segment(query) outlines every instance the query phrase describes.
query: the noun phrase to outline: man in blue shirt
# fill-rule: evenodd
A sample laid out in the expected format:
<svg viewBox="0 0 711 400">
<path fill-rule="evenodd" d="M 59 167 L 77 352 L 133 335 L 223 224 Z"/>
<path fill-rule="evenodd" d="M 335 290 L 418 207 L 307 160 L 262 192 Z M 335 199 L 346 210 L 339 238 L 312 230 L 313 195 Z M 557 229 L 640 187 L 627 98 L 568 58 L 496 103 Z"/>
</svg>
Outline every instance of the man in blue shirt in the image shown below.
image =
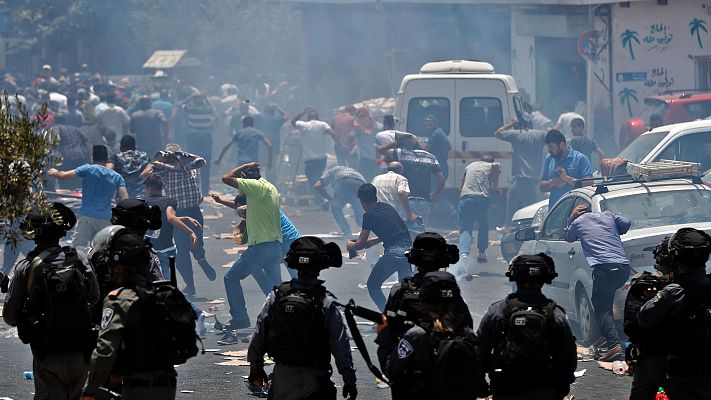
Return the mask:
<svg viewBox="0 0 711 400">
<path fill-rule="evenodd" d="M 82 178 L 82 202 L 79 211 L 79 218 L 73 236 L 73 245 L 86 247 L 98 231 L 110 225 L 111 213 L 111 203 L 116 193 L 121 200 L 128 198 L 126 186 L 124 178 L 119 174 L 106 166 L 109 161 L 107 146 L 102 145 L 94 145 L 92 151 L 92 164 L 85 164 L 70 171 L 60 171 L 54 168 L 48 169 L 48 174 L 59 179 L 74 179 L 78 177 Z"/>
<path fill-rule="evenodd" d="M 437 120 L 435 116 L 431 115 L 425 115 L 423 124 L 428 136 L 426 142 L 421 145 L 422 149 L 427 151 L 434 155 L 439 163 L 445 179 L 448 177 L 448 165 L 447 161 L 448 157 L 448 153 L 451 147 L 446 134 L 444 130 L 437 126 Z"/>
<path fill-rule="evenodd" d="M 580 239 L 582 250 L 587 262 L 593 269 L 593 284 L 591 300 L 600 331 L 606 336 L 609 351 L 603 356 L 603 361 L 610 361 L 621 360 L 624 356 L 621 345 L 621 341 L 614 322 L 612 309 L 616 290 L 622 287 L 629 279 L 630 271 L 629 261 L 626 255 L 620 235 L 626 234 L 631 225 L 631 220 L 623 216 L 613 214 L 609 211 L 591 213 L 587 205 L 579 205 L 573 209 L 564 231 L 564 239 L 568 242 L 574 242 Z"/>
<path fill-rule="evenodd" d="M 565 136 L 559 131 L 555 130 L 551 130 L 546 134 L 545 141 L 549 155 L 546 156 L 541 174 L 541 181 L 539 185 L 540 192 L 550 192 L 549 203 L 549 209 L 553 206 L 561 196 L 573 189 L 576 180 L 588 178 L 592 177 L 592 170 L 590 162 L 583 154 L 568 147 L 566 141 Z"/>
</svg>

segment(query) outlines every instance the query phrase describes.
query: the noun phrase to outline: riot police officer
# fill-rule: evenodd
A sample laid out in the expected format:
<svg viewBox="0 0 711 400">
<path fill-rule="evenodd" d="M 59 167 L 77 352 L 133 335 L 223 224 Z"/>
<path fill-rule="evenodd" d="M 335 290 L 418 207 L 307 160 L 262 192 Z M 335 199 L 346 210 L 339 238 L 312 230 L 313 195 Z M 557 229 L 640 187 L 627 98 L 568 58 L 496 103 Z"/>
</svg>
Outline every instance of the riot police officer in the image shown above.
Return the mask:
<svg viewBox="0 0 711 400">
<path fill-rule="evenodd" d="M 557 275 L 553 260 L 543 252 L 535 255 L 520 255 L 513 259 L 506 274 L 517 285 L 517 291 L 503 300 L 492 304 L 482 319 L 477 334 L 481 344 L 481 361 L 490 381 L 494 400 L 522 400 L 526 399 L 559 400 L 566 396 L 574 379 L 574 372 L 577 364 L 576 345 L 564 310 L 542 294 L 543 284 L 550 284 Z"/>
<path fill-rule="evenodd" d="M 478 341 L 470 327 L 466 325 L 457 312 L 457 305 L 461 297 L 459 288 L 453 275 L 443 271 L 435 271 L 423 274 L 420 279 L 419 306 L 425 316 L 398 340 L 391 335 L 381 335 L 378 355 L 381 365 L 390 380 L 394 399 L 473 399 L 477 397 L 486 397 L 488 390 L 483 371 L 479 363 L 477 353 Z M 384 324 L 388 323 L 385 317 Z"/>
<path fill-rule="evenodd" d="M 151 344 L 156 342 L 149 337 L 151 321 L 154 317 L 149 311 L 151 308 L 147 297 L 141 298 L 141 293 L 150 287 L 145 274 L 151 259 L 151 246 L 144 238 L 121 226 L 112 226 L 108 235 L 95 245 L 95 250 L 109 267 L 112 281 L 118 289 L 112 290 L 105 299 L 98 341 L 92 355 L 88 379 L 86 381 L 83 399 L 92 399 L 105 387 L 119 383 L 123 399 L 148 399 L 152 400 L 175 399 L 176 373 L 172 362 L 165 358 L 156 356 Z M 165 341 L 169 338 L 158 338 Z"/>
<path fill-rule="evenodd" d="M 664 369 L 667 379 L 663 386 L 671 399 L 711 399 L 711 366 L 708 361 L 711 356 L 711 279 L 706 275 L 705 266 L 711 252 L 711 238 L 705 232 L 692 228 L 681 228 L 669 240 L 669 252 L 673 269 L 679 270 L 672 282 L 657 292 L 655 296 L 643 305 L 638 314 L 638 322 L 643 329 L 660 331 L 664 338 Z"/>
<path fill-rule="evenodd" d="M 250 363 L 250 374 L 248 380 L 251 384 L 260 387 L 267 383 L 268 378 L 264 370 L 264 354 L 268 353 L 276 362 L 268 397 L 275 399 L 337 399 L 337 391 L 330 378 L 332 371 L 330 360 L 333 354 L 338 371 L 343 377 L 343 397 L 353 400 L 357 397 L 356 379 L 349 341 L 341 315 L 335 303 L 335 298 L 323 285 L 323 281 L 318 279 L 321 270 L 342 265 L 341 249 L 334 243 L 324 243 L 319 237 L 305 236 L 295 240 L 291 245 L 285 260 L 288 267 L 298 270 L 298 277 L 282 284 L 269 293 L 257 320 L 257 324 L 250 343 L 247 358 Z"/>
<path fill-rule="evenodd" d="M 417 235 L 410 250 L 406 254 L 409 263 L 415 266 L 417 270 L 416 274 L 412 277 L 405 278 L 402 282 L 393 286 L 387 301 L 384 313 L 389 320 L 388 326 L 381 330 L 379 337 L 384 334 L 393 335 L 397 338 L 401 337 L 408 329 L 418 323 L 421 316 L 418 294 L 422 279 L 426 273 L 446 268 L 450 265 L 456 264 L 459 259 L 459 252 L 456 245 L 447 244 L 445 240 L 441 235 L 431 232 L 424 232 Z M 455 300 L 455 312 L 466 326 L 473 328 L 473 321 L 467 305 L 459 294 Z M 378 338 L 375 343 L 380 343 Z"/>
<path fill-rule="evenodd" d="M 624 316 L 623 324 L 625 333 L 628 337 L 630 342 L 625 354 L 627 363 L 632 366 L 633 378 L 629 400 L 649 400 L 654 399 L 659 387 L 664 385 L 665 378 L 664 369 L 664 355 L 662 350 L 665 339 L 661 333 L 655 330 L 643 329 L 638 323 L 638 313 L 641 307 L 674 278 L 677 272 L 672 264 L 668 249 L 669 237 L 665 237 L 653 250 L 655 261 L 654 267 L 660 274 L 645 272 L 633 279 L 625 301 Z"/>
<path fill-rule="evenodd" d="M 18 327 L 18 334 L 23 343 L 29 343 L 32 349 L 35 392 L 35 399 L 60 398 L 73 400 L 80 396 L 88 365 L 88 355 L 95 339 L 92 329 L 90 306 L 97 301 L 99 296 L 97 280 L 85 254 L 73 248 L 60 246 L 59 241 L 75 225 L 77 220 L 72 210 L 60 203 L 52 203 L 48 211 L 33 209 L 20 225 L 24 237 L 35 242 L 36 246 L 26 257 L 15 265 L 9 284 L 9 290 L 4 303 L 3 318 L 8 325 Z"/>
</svg>

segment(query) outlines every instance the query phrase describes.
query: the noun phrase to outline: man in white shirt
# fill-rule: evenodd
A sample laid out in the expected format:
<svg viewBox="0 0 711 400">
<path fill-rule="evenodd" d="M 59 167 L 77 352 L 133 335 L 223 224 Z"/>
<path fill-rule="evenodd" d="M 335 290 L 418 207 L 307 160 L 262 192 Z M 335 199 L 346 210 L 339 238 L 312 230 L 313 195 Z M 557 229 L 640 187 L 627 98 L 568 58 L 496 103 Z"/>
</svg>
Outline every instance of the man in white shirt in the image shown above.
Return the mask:
<svg viewBox="0 0 711 400">
<path fill-rule="evenodd" d="M 327 145 L 326 136 L 328 135 L 334 138 L 336 134 L 328 123 L 319 120 L 319 115 L 317 111 L 309 107 L 291 119 L 291 125 L 298 129 L 300 133 L 302 141 L 302 154 L 304 162 L 304 172 L 309 182 L 309 186 L 313 188 L 315 183 L 321 176 L 325 170 L 327 158 L 326 151 Z M 316 202 L 320 204 L 324 201 L 320 194 L 316 193 Z M 306 121 L 300 121 L 304 115 L 308 116 Z"/>
<path fill-rule="evenodd" d="M 377 176 L 372 180 L 372 184 L 376 187 L 378 201 L 390 204 L 404 220 L 409 221 L 415 220 L 418 217 L 411 210 L 408 198 L 410 194 L 409 184 L 407 178 L 403 176 L 403 166 L 398 162 L 392 162 L 388 164 L 388 172 Z"/>
</svg>

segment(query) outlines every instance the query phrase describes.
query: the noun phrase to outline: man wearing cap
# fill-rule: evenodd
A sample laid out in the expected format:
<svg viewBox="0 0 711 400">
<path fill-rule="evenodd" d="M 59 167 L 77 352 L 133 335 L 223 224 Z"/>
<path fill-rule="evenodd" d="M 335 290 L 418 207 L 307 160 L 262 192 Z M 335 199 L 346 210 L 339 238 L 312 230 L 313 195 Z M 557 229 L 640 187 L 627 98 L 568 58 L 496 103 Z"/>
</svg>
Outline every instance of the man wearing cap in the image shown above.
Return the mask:
<svg viewBox="0 0 711 400">
<path fill-rule="evenodd" d="M 338 372 L 342 375 L 344 384 L 342 392 L 344 398 L 353 400 L 357 398 L 356 378 L 348 336 L 340 312 L 336 306 L 334 297 L 323 285 L 324 281 L 318 279 L 321 269 L 342 267 L 341 249 L 334 243 L 325 243 L 319 238 L 305 235 L 292 243 L 285 259 L 288 267 L 298 270 L 297 277 L 280 285 L 270 292 L 257 319 L 256 327 L 249 346 L 247 359 L 250 363 L 249 383 L 257 390 L 262 390 L 268 379 L 264 369 L 264 355 L 268 354 L 276 361 L 268 397 L 276 399 L 331 399 L 337 397 L 337 390 L 330 378 L 332 371 L 330 360 L 333 355 Z M 292 305 L 302 302 L 314 307 L 292 309 Z"/>
<path fill-rule="evenodd" d="M 175 231 L 174 236 L 177 250 L 176 261 L 176 266 L 186 284 L 183 292 L 188 295 L 196 295 L 193 276 L 191 252 L 208 279 L 212 281 L 216 279 L 216 272 L 207 260 L 203 240 L 203 229 L 204 219 L 200 205 L 203 200 L 200 184 L 200 174 L 198 170 L 206 165 L 206 160 L 197 155 L 183 152 L 178 144 L 167 144 L 165 152 L 159 152 L 155 159 L 144 171 L 141 175 L 145 177 L 154 172 L 162 178 L 166 196 L 178 202 L 176 212 L 178 217 L 190 217 L 197 221 L 199 225 L 193 224 L 191 228 L 197 237 L 197 243 L 193 245 L 191 236 L 182 231 Z"/>
<path fill-rule="evenodd" d="M 165 143 L 169 143 L 171 139 L 169 132 L 169 123 L 162 111 L 152 108 L 152 104 L 150 98 L 144 95 L 140 97 L 138 104 L 138 110 L 131 114 L 130 127 L 130 132 L 135 136 L 136 142 L 136 147 L 140 150 L 145 152 L 151 157 L 155 156 L 163 147 Z"/>
<path fill-rule="evenodd" d="M 49 175 L 61 180 L 68 179 L 82 178 L 82 202 L 79 211 L 80 216 L 73 235 L 73 245 L 86 247 L 97 232 L 110 224 L 112 199 L 117 195 L 119 199 L 127 199 L 128 195 L 124 178 L 118 173 L 107 167 L 109 162 L 108 149 L 103 145 L 94 145 L 92 151 L 92 164 L 85 164 L 71 171 L 60 171 L 54 168 L 47 170 Z"/>
<path fill-rule="evenodd" d="M 58 241 L 76 224 L 76 217 L 69 208 L 60 203 L 52 203 L 48 213 L 34 209 L 26 217 L 21 226 L 23 234 L 37 245 L 26 257 L 15 265 L 4 302 L 3 319 L 10 326 L 18 326 L 18 334 L 24 343 L 29 343 L 32 349 L 35 393 L 35 398 L 40 399 L 56 398 L 79 399 L 88 364 L 87 354 L 93 346 L 91 332 L 92 326 L 89 308 L 99 300 L 98 282 L 86 255 L 82 252 L 68 247 L 62 248 Z M 52 268 L 69 270 L 69 264 L 80 271 L 85 289 L 83 293 L 85 300 L 78 299 L 74 302 L 54 302 L 49 313 L 46 287 L 43 283 L 42 272 Z M 65 320 L 59 329 L 46 321 L 47 315 L 59 316 L 71 314 L 74 322 Z M 84 321 L 84 326 L 80 326 L 79 321 Z"/>
<path fill-rule="evenodd" d="M 362 228 L 357 241 L 348 241 L 346 245 L 347 250 L 354 251 L 371 247 L 383 242 L 384 253 L 374 266 L 367 280 L 367 286 L 371 298 L 379 310 L 385 310 L 386 299 L 382 291 L 381 286 L 389 276 L 397 272 L 399 281 L 413 274 L 405 254 L 411 245 L 411 240 L 409 232 L 404 222 L 393 207 L 386 203 L 378 202 L 376 189 L 372 184 L 366 183 L 359 188 L 357 195 L 364 210 Z M 371 231 L 376 234 L 377 238 L 369 239 Z"/>
<path fill-rule="evenodd" d="M 509 280 L 516 283 L 516 292 L 491 305 L 481 320 L 477 333 L 480 343 L 481 363 L 488 375 L 494 399 L 503 400 L 551 399 L 562 400 L 569 392 L 571 383 L 575 380 L 574 374 L 577 363 L 576 344 L 564 310 L 544 295 L 541 290 L 544 284 L 550 284 L 557 275 L 553 260 L 543 252 L 535 255 L 520 255 L 513 259 L 506 274 Z"/>
<path fill-rule="evenodd" d="M 249 216 L 246 220 L 246 224 L 248 236 L 247 249 L 235 262 L 224 277 L 224 281 L 231 318 L 229 325 L 230 330 L 221 341 L 221 344 L 230 344 L 235 340 L 231 331 L 249 327 L 251 324 L 247 309 L 241 281 L 258 270 L 262 270 L 266 277 L 268 283 L 267 290 L 280 282 L 281 243 L 283 240 L 280 217 L 279 194 L 277 190 L 272 184 L 261 176 L 258 163 L 247 163 L 239 166 L 228 172 L 222 177 L 222 181 L 229 186 L 237 189 L 246 196 L 246 202 L 249 208 Z"/>
</svg>

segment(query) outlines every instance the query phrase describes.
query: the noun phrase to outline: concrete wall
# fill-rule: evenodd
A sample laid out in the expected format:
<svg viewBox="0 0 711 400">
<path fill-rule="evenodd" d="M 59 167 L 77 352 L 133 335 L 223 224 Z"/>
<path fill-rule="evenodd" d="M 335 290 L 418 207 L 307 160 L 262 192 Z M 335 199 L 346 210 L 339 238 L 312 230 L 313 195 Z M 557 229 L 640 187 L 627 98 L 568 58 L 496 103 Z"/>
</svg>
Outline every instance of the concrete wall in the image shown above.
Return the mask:
<svg viewBox="0 0 711 400">
<path fill-rule="evenodd" d="M 698 34 L 690 31 L 695 22 L 711 32 L 711 2 L 704 0 L 669 1 L 667 6 L 657 4 L 657 0 L 633 3 L 627 8 L 616 5 L 612 6 L 612 101 L 614 128 L 616 132 L 627 118 L 638 115 L 643 107 L 644 97 L 661 93 L 670 90 L 687 89 L 697 87 L 694 57 L 711 55 L 711 34 L 698 27 Z"/>
</svg>

